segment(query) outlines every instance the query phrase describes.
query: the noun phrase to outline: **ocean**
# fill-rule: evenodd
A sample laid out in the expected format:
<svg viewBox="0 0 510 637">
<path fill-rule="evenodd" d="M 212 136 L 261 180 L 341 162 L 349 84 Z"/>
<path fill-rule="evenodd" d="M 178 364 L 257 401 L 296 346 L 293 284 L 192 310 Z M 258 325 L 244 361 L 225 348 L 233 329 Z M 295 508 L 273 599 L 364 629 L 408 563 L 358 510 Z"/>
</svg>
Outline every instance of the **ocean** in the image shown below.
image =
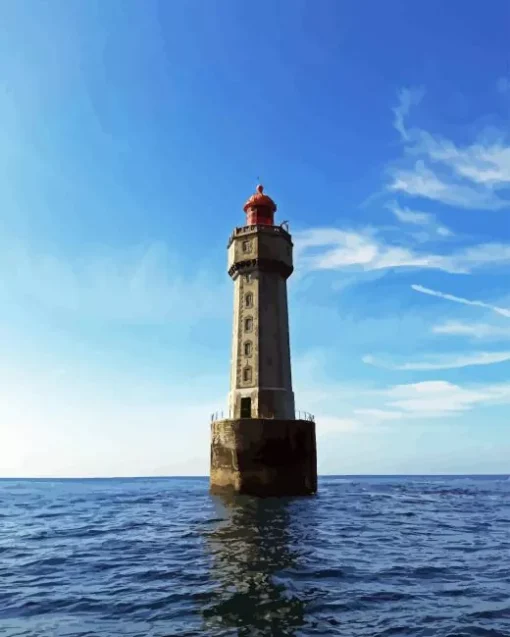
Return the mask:
<svg viewBox="0 0 510 637">
<path fill-rule="evenodd" d="M 222 498 L 209 496 L 207 478 L 71 480 L 0 480 L 0 637 L 153 637 L 205 635 L 279 636 L 340 635 L 344 637 L 427 637 L 510 636 L 510 479 L 505 476 L 420 477 L 321 477 L 317 497 L 288 499 Z"/>
</svg>

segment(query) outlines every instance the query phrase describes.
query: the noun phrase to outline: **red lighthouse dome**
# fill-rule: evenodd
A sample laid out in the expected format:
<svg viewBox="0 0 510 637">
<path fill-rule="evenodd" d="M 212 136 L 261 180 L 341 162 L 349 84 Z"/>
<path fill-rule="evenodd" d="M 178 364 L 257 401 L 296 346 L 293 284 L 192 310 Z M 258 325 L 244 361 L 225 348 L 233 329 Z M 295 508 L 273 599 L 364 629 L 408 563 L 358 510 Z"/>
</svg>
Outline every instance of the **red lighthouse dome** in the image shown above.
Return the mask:
<svg viewBox="0 0 510 637">
<path fill-rule="evenodd" d="M 263 185 L 259 184 L 256 189 L 256 193 L 254 194 L 248 199 L 243 208 L 247 216 L 247 225 L 273 225 L 274 221 L 274 214 L 277 208 L 275 202 L 268 196 L 263 193 L 264 189 Z"/>
</svg>

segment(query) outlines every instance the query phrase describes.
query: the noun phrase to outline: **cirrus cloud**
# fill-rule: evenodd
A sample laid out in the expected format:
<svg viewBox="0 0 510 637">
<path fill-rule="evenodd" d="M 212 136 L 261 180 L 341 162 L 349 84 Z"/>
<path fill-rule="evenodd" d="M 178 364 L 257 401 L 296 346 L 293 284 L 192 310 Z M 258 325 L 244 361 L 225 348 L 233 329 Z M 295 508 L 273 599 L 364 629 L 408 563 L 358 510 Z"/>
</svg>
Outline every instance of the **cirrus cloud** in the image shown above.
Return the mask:
<svg viewBox="0 0 510 637">
<path fill-rule="evenodd" d="M 440 270 L 449 273 L 466 274 L 478 269 L 510 263 L 510 245 L 497 243 L 477 244 L 460 249 L 449 254 L 436 254 L 389 242 L 375 228 L 366 228 L 360 231 L 346 230 L 335 228 L 312 228 L 295 234 L 296 256 L 299 266 L 305 270 L 336 270 L 355 269 L 366 271 L 384 270 L 395 268 L 416 268 Z"/>
<path fill-rule="evenodd" d="M 436 354 L 428 356 L 429 360 L 408 362 L 398 364 L 379 359 L 371 355 L 362 356 L 362 361 L 366 364 L 385 369 L 397 371 L 426 371 L 456 369 L 470 366 L 487 365 L 510 361 L 510 351 L 502 352 L 475 352 L 463 354 L 453 355 Z"/>
<path fill-rule="evenodd" d="M 504 191 L 510 189 L 510 145 L 507 140 L 507 133 L 503 130 L 492 130 L 490 134 L 484 131 L 472 144 L 459 145 L 447 138 L 433 134 L 418 127 L 409 127 L 406 122 L 412 106 L 420 101 L 423 94 L 420 90 L 404 89 L 399 93 L 397 106 L 393 109 L 395 114 L 394 125 L 405 145 L 406 154 L 400 164 L 390 168 L 391 181 L 388 186 L 389 190 L 469 209 L 487 209 L 498 210 L 510 206 L 509 197 L 501 196 L 495 191 Z M 506 87 L 506 82 L 500 82 L 501 87 Z"/>
<path fill-rule="evenodd" d="M 449 321 L 433 326 L 432 332 L 436 334 L 463 336 L 479 339 L 498 339 L 510 337 L 510 326 L 505 327 L 488 324 L 474 323 L 469 323 L 458 321 Z"/>
<path fill-rule="evenodd" d="M 410 287 L 415 291 L 427 295 L 465 305 L 479 307 L 488 309 L 504 317 L 510 318 L 510 309 L 497 306 L 478 300 L 472 300 L 424 287 L 424 286 L 414 284 Z"/>
</svg>

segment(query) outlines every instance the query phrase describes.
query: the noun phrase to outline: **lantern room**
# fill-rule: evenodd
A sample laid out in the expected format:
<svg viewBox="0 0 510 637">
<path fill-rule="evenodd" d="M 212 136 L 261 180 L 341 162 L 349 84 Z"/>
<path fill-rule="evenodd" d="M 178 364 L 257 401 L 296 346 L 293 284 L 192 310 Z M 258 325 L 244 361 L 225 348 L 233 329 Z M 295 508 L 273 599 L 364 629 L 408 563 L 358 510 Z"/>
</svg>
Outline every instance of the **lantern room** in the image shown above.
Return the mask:
<svg viewBox="0 0 510 637">
<path fill-rule="evenodd" d="M 246 225 L 274 225 L 274 215 L 276 211 L 276 204 L 270 197 L 264 194 L 264 187 L 259 184 L 256 189 L 256 193 L 250 197 L 244 206 L 244 210 L 247 218 Z"/>
</svg>

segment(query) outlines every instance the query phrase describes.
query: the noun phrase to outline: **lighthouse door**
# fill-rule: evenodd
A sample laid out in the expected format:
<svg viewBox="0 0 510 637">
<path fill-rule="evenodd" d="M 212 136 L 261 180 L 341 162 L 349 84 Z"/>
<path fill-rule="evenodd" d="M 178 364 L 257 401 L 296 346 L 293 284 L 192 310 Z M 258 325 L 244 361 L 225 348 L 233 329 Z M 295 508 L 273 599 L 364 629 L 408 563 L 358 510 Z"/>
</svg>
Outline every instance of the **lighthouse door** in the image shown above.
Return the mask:
<svg viewBox="0 0 510 637">
<path fill-rule="evenodd" d="M 252 398 L 249 397 L 245 398 L 241 398 L 241 404 L 240 408 L 241 414 L 241 418 L 251 418 L 251 399 Z"/>
</svg>

